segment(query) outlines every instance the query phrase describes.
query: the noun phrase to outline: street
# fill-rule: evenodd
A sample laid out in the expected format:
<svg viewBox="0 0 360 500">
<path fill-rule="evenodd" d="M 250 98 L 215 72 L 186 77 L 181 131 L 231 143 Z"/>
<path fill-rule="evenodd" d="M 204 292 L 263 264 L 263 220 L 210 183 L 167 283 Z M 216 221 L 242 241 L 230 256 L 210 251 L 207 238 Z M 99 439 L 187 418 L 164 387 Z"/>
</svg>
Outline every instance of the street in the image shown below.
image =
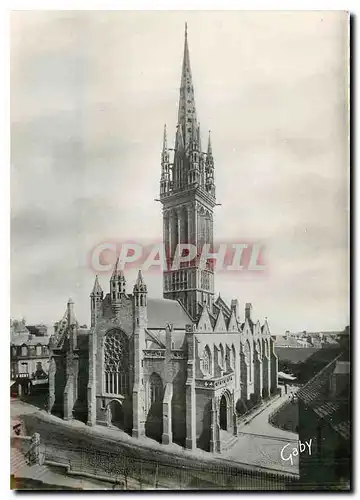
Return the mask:
<svg viewBox="0 0 360 500">
<path fill-rule="evenodd" d="M 290 450 L 297 445 L 298 437 L 297 433 L 288 432 L 277 428 L 268 423 L 269 415 L 285 401 L 289 399 L 289 395 L 284 395 L 272 403 L 260 413 L 253 418 L 248 424 L 241 428 L 240 433 L 234 446 L 223 453 L 224 458 L 238 462 L 266 467 L 287 473 L 287 472 L 299 474 L 299 456 L 295 457 L 293 465 L 288 461 L 283 461 L 280 454 L 282 449 L 287 443 L 291 443 Z"/>
</svg>

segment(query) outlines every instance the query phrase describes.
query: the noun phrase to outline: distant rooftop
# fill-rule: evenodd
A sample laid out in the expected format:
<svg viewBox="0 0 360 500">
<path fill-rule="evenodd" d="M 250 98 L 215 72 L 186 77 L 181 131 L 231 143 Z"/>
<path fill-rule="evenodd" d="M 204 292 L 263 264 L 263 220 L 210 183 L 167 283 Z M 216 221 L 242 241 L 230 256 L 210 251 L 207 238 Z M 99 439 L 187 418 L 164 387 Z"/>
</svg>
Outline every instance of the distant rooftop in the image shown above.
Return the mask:
<svg viewBox="0 0 360 500">
<path fill-rule="evenodd" d="M 345 439 L 350 439 L 350 378 L 343 394 L 332 396 L 330 390 L 330 379 L 333 374 L 350 375 L 350 364 L 348 361 L 348 353 L 342 353 L 317 374 L 306 384 L 299 390 L 297 394 L 299 398 L 306 406 L 314 411 L 318 416 L 324 420 L 338 433 Z"/>
</svg>

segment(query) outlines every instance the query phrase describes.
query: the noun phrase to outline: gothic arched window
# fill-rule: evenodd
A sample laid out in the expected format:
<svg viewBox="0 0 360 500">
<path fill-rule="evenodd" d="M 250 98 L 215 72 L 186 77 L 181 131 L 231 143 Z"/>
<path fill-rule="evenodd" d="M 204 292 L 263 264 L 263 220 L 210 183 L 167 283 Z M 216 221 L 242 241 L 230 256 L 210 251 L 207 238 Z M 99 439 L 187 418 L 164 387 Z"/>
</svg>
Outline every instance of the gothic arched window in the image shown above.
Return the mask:
<svg viewBox="0 0 360 500">
<path fill-rule="evenodd" d="M 104 360 L 105 382 L 105 393 L 117 395 L 123 395 L 128 393 L 128 342 L 126 336 L 121 332 L 115 330 L 108 333 L 105 338 L 104 345 Z"/>
<path fill-rule="evenodd" d="M 204 375 L 209 375 L 211 372 L 211 355 L 210 350 L 208 346 L 206 346 L 203 351 L 201 363 L 201 369 Z"/>
<path fill-rule="evenodd" d="M 267 339 L 265 339 L 264 342 L 263 347 L 264 345 L 264 355 L 267 357 L 269 357 L 269 348 Z"/>
<path fill-rule="evenodd" d="M 163 395 L 163 386 L 162 381 L 159 375 L 155 373 L 153 373 L 150 378 L 149 386 L 150 388 L 150 392 L 149 396 L 150 402 L 150 406 L 157 403 L 162 403 Z"/>
</svg>

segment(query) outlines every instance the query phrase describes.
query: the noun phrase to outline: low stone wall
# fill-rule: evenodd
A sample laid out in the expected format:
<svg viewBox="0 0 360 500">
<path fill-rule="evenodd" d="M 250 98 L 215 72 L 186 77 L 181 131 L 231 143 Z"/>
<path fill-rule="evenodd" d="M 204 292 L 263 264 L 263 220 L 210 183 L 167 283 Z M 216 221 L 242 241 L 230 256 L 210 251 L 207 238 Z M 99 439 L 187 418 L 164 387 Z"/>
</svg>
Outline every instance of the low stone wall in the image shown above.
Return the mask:
<svg viewBox="0 0 360 500">
<path fill-rule="evenodd" d="M 182 456 L 183 450 L 178 453 L 168 453 L 165 446 L 163 450 L 138 445 L 134 442 L 124 442 L 112 439 L 107 436 L 95 436 L 86 433 L 86 429 L 75 429 L 67 426 L 62 422 L 43 421 L 39 415 L 23 415 L 29 433 L 40 429 L 42 440 L 45 444 L 45 460 L 54 463 L 61 463 L 71 471 L 79 473 L 93 474 L 94 477 L 108 478 L 117 482 L 128 483 L 127 489 L 135 489 L 128 484 L 135 480 L 139 485 L 139 489 L 203 490 L 210 489 L 241 490 L 287 490 L 292 488 L 295 483 L 295 476 L 285 475 L 268 471 L 264 468 L 247 466 L 216 459 L 209 453 L 209 460 L 188 455 Z"/>
</svg>

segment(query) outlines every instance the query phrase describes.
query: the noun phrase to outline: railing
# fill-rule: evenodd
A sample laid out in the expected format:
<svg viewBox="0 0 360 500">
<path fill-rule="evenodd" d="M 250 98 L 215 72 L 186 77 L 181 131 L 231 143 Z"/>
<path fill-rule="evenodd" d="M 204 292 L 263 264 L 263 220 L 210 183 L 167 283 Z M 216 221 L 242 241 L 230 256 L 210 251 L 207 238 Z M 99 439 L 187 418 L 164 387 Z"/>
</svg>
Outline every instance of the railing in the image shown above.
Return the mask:
<svg viewBox="0 0 360 500">
<path fill-rule="evenodd" d="M 196 379 L 195 383 L 197 388 L 208 389 L 216 389 L 220 387 L 224 386 L 233 380 L 233 374 L 229 374 L 231 375 L 226 375 L 220 378 L 212 380 L 204 379 Z"/>
<path fill-rule="evenodd" d="M 117 453 L 101 449 L 73 448 L 46 446 L 45 451 L 45 464 L 57 465 L 61 464 L 67 468 L 68 474 L 84 475 L 120 485 L 124 489 L 133 490 L 138 489 L 205 490 L 291 490 L 297 483 L 297 479 L 294 475 L 278 473 L 257 469 L 245 468 L 237 464 L 217 463 L 213 461 L 196 461 L 189 458 L 185 460 L 175 456 L 171 457 L 165 456 L 157 460 L 135 456 L 133 451 L 122 449 Z"/>
<path fill-rule="evenodd" d="M 145 350 L 143 351 L 145 360 L 146 359 L 165 359 L 165 349 L 153 349 L 149 350 Z"/>
<path fill-rule="evenodd" d="M 171 355 L 172 359 L 179 359 L 183 360 L 187 359 L 187 355 L 185 351 L 181 350 L 171 350 Z"/>
</svg>

